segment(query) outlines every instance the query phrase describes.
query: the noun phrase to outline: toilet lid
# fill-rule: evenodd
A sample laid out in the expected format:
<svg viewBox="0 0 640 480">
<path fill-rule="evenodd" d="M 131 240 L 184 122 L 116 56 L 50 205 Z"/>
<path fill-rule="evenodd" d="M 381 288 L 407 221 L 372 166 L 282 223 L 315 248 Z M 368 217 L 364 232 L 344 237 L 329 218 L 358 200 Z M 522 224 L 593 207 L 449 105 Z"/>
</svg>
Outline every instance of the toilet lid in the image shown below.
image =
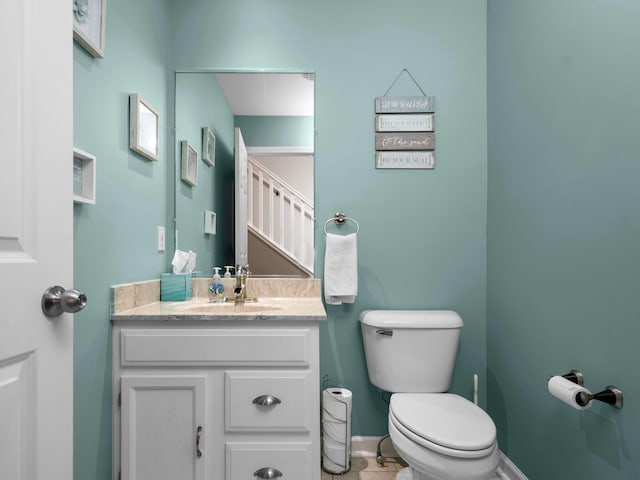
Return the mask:
<svg viewBox="0 0 640 480">
<path fill-rule="evenodd" d="M 445 393 L 431 394 L 395 394 L 391 396 L 390 410 L 395 419 L 404 427 L 418 436 L 438 445 L 457 450 L 471 451 L 482 450 L 490 447 L 496 442 L 496 430 L 492 419 L 478 406 L 458 395 Z"/>
</svg>

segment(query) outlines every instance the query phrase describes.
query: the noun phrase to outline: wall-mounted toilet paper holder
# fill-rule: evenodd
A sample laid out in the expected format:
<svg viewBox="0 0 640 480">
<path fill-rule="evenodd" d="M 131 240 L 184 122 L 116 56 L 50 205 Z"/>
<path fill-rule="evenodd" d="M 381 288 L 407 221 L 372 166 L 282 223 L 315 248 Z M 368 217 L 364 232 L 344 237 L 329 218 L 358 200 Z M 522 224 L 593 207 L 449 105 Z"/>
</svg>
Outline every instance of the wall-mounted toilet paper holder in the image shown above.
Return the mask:
<svg viewBox="0 0 640 480">
<path fill-rule="evenodd" d="M 617 408 L 622 408 L 623 400 L 623 395 L 621 390 L 617 386 L 609 385 L 606 389 L 594 394 L 590 394 L 583 392 L 578 393 L 576 397 L 576 402 L 581 406 L 586 406 L 593 400 L 597 400 L 611 405 Z M 581 386 L 584 384 L 584 379 L 582 374 L 573 368 L 569 373 L 562 375 L 562 377 Z"/>
<path fill-rule="evenodd" d="M 562 377 L 568 380 L 581 386 L 585 385 L 584 384 L 584 379 L 582 374 L 578 371 L 574 369 L 572 369 L 569 373 L 562 375 Z"/>
</svg>

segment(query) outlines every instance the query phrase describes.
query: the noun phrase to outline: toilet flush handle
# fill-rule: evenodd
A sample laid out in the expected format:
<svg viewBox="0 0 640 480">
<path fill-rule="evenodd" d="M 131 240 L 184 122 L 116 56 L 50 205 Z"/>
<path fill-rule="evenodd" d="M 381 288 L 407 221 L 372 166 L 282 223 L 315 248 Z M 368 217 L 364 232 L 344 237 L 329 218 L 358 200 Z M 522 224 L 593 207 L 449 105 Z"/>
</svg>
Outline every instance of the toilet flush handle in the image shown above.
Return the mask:
<svg viewBox="0 0 640 480">
<path fill-rule="evenodd" d="M 377 334 L 387 336 L 393 336 L 393 331 L 388 329 L 377 329 L 376 332 Z"/>
</svg>

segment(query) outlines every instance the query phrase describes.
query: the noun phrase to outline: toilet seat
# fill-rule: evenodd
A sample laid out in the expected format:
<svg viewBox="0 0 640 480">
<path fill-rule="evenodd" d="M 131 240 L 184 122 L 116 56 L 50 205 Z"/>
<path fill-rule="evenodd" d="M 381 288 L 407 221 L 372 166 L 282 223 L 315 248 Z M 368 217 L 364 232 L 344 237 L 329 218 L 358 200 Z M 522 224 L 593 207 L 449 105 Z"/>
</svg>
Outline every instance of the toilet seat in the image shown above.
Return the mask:
<svg viewBox="0 0 640 480">
<path fill-rule="evenodd" d="M 476 458 L 488 455 L 495 449 L 496 439 L 496 431 L 494 423 L 486 413 L 476 405 L 455 394 L 422 394 L 392 394 L 389 412 L 389 419 L 400 432 L 412 441 L 424 447 L 438 452 L 444 455 L 462 458 Z"/>
</svg>

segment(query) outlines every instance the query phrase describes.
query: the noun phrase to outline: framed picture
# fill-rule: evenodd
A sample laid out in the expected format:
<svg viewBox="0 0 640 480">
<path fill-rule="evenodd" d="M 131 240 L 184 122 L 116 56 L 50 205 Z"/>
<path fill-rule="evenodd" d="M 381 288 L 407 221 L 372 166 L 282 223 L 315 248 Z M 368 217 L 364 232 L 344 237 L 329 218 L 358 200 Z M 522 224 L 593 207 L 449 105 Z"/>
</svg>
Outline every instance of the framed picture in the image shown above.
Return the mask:
<svg viewBox="0 0 640 480">
<path fill-rule="evenodd" d="M 129 105 L 130 112 L 129 129 L 129 145 L 130 149 L 151 160 L 158 160 L 158 134 L 159 114 L 138 94 L 131 94 Z"/>
<path fill-rule="evenodd" d="M 216 234 L 216 213 L 212 211 L 204 211 L 204 233 L 214 235 Z"/>
<path fill-rule="evenodd" d="M 215 156 L 216 138 L 212 131 L 207 127 L 202 127 L 202 158 L 207 164 L 211 166 L 215 165 Z"/>
<path fill-rule="evenodd" d="M 197 151 L 184 139 L 181 143 L 181 160 L 182 168 L 181 179 L 186 183 L 192 186 L 197 186 Z"/>
<path fill-rule="evenodd" d="M 96 180 L 96 159 L 95 155 L 89 153 L 74 147 L 73 152 L 73 199 L 75 203 L 79 203 L 96 204 L 95 190 Z"/>
<path fill-rule="evenodd" d="M 103 58 L 105 49 L 105 31 L 106 9 L 106 0 L 73 0 L 73 39 L 95 58 Z"/>
</svg>

